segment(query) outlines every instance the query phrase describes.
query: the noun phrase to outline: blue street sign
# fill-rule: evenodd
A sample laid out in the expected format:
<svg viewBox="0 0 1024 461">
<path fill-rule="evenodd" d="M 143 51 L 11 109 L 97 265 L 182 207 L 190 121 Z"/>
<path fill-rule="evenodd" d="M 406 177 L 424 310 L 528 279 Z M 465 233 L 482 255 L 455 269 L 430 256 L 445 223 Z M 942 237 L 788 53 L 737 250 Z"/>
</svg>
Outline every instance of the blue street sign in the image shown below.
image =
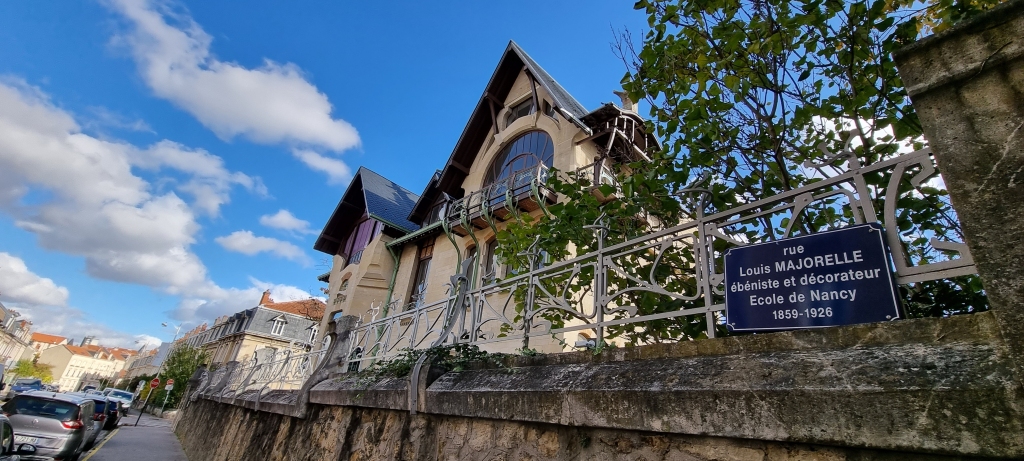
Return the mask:
<svg viewBox="0 0 1024 461">
<path fill-rule="evenodd" d="M 821 233 L 729 249 L 725 255 L 726 303 L 727 326 L 733 331 L 758 331 L 824 327 L 892 320 L 900 317 L 900 308 L 882 227 L 875 222 Z"/>
</svg>

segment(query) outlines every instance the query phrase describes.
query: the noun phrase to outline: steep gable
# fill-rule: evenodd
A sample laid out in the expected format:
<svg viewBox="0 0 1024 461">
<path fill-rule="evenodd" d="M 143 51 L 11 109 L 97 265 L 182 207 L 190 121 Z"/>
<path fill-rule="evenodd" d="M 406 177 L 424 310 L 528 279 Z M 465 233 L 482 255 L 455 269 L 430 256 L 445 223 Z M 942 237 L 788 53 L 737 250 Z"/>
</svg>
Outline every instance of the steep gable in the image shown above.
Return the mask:
<svg viewBox="0 0 1024 461">
<path fill-rule="evenodd" d="M 419 199 L 419 196 L 365 167 L 360 167 L 322 231 L 314 245 L 314 249 L 331 255 L 336 254 L 347 232 L 364 214 L 384 224 L 395 237 L 419 230 L 419 225 L 408 219 L 412 209 Z"/>
<path fill-rule="evenodd" d="M 436 199 L 442 192 L 457 198 L 462 198 L 461 184 L 468 174 L 481 147 L 493 133 L 494 117 L 505 101 L 520 75 L 524 71 L 530 75 L 538 86 L 551 96 L 555 111 L 563 117 L 589 133 L 591 129 L 580 119 L 587 114 L 586 109 L 561 86 L 518 45 L 514 41 L 510 41 L 471 115 L 455 147 L 430 194 L 423 195 L 415 205 L 408 219 L 416 223 L 422 223 Z"/>
</svg>

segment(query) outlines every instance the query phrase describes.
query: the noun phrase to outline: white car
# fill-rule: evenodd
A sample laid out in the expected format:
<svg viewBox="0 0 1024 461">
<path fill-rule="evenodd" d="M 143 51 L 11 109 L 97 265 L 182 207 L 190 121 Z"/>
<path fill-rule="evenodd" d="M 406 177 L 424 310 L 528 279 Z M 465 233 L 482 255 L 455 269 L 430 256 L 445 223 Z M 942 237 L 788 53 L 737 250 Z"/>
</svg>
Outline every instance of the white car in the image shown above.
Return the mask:
<svg viewBox="0 0 1024 461">
<path fill-rule="evenodd" d="M 132 403 L 134 396 L 132 392 L 114 388 L 107 388 L 102 391 L 102 394 L 107 396 L 109 399 L 118 401 L 120 405 L 119 411 L 122 416 L 128 415 L 129 409 Z"/>
</svg>

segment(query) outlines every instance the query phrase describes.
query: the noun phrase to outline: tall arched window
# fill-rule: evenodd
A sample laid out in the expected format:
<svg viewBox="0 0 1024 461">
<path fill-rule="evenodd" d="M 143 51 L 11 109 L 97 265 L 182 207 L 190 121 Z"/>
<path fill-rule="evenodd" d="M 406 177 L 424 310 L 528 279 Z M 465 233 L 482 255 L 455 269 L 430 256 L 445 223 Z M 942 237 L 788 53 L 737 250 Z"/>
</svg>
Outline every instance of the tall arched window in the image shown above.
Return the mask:
<svg viewBox="0 0 1024 461">
<path fill-rule="evenodd" d="M 554 149 L 552 140 L 546 132 L 540 130 L 527 132 L 506 145 L 493 161 L 486 174 L 483 186 L 485 187 L 502 180 L 519 171 L 542 164 L 552 167 Z"/>
</svg>

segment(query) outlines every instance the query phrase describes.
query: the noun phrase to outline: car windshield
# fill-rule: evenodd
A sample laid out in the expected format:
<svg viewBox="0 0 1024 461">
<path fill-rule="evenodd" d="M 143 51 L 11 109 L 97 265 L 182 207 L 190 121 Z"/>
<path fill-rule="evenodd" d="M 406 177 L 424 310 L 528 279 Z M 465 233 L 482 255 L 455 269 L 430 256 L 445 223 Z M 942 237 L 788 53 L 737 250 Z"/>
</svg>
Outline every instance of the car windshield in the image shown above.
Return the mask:
<svg viewBox="0 0 1024 461">
<path fill-rule="evenodd" d="M 39 385 L 41 384 L 41 380 L 35 379 L 19 379 L 15 381 L 14 385 L 19 386 Z"/>
<path fill-rule="evenodd" d="M 36 416 L 64 421 L 69 421 L 79 419 L 79 407 L 72 403 L 43 399 L 30 396 L 20 395 L 5 403 L 2 407 L 4 412 L 10 415 L 21 415 Z"/>
<path fill-rule="evenodd" d="M 133 394 L 123 391 L 112 390 L 108 394 L 108 396 L 127 400 L 132 400 Z"/>
</svg>

